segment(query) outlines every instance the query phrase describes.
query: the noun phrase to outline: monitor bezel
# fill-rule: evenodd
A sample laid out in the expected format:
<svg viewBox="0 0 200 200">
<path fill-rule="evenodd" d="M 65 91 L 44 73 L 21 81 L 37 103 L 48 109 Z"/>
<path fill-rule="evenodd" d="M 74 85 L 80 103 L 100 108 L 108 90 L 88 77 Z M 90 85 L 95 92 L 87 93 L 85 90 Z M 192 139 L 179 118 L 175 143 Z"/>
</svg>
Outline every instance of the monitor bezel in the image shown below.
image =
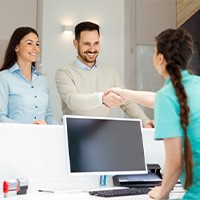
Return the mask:
<svg viewBox="0 0 200 200">
<path fill-rule="evenodd" d="M 63 124 L 64 128 L 65 144 L 66 155 L 67 169 L 67 175 L 72 176 L 81 176 L 100 175 L 112 175 L 110 176 L 119 175 L 123 175 L 128 174 L 126 175 L 147 174 L 148 172 L 147 165 L 145 155 L 145 151 L 143 138 L 142 133 L 142 123 L 141 119 L 125 118 L 104 117 L 89 116 L 71 115 L 63 115 Z M 68 146 L 67 123 L 67 118 L 71 118 L 86 119 L 97 119 L 110 120 L 129 121 L 137 121 L 140 123 L 140 127 L 142 139 L 143 148 L 144 156 L 144 160 L 145 168 L 144 170 L 126 171 L 108 171 L 90 172 L 72 172 L 71 170 L 70 163 L 69 150 Z"/>
</svg>

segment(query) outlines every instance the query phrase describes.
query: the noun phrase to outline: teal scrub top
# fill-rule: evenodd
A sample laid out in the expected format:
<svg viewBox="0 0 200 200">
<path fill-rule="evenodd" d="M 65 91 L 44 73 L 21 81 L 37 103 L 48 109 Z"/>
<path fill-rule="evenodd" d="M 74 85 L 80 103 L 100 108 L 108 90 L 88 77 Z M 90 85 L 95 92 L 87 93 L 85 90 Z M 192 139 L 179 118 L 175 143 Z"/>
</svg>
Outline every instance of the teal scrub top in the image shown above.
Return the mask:
<svg viewBox="0 0 200 200">
<path fill-rule="evenodd" d="M 187 190 L 183 198 L 183 199 L 188 200 L 195 200 L 200 199 L 200 77 L 198 76 L 189 74 L 187 70 L 182 70 L 182 83 L 186 91 L 188 98 L 188 104 L 190 108 L 190 112 L 188 130 L 188 134 L 191 145 L 193 157 L 193 183 L 191 187 Z M 165 82 L 165 86 L 156 93 L 154 117 L 155 117 L 155 134 L 154 139 L 159 139 L 181 137 L 184 139 L 184 133 L 181 126 L 180 121 L 180 108 L 177 97 L 175 93 L 174 88 L 169 78 Z M 181 181 L 184 186 L 185 180 L 185 167 L 183 166 L 181 177 Z"/>
</svg>

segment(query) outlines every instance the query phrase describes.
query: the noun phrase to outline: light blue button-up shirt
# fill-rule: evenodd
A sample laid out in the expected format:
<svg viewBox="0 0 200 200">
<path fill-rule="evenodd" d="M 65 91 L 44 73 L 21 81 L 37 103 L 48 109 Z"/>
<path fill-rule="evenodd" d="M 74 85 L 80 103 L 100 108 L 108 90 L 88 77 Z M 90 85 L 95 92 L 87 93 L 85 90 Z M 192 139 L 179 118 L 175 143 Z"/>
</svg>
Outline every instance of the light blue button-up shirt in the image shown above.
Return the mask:
<svg viewBox="0 0 200 200">
<path fill-rule="evenodd" d="M 25 78 L 20 70 L 20 69 L 16 62 L 10 69 L 6 70 L 0 72 L 0 122 L 11 123 L 33 123 L 36 119 L 41 119 L 45 120 L 47 124 L 56 124 L 56 121 L 54 121 L 51 109 L 50 103 L 50 99 L 47 79 L 43 76 L 41 76 L 37 70 L 32 66 L 32 80 L 30 81 Z"/>
</svg>

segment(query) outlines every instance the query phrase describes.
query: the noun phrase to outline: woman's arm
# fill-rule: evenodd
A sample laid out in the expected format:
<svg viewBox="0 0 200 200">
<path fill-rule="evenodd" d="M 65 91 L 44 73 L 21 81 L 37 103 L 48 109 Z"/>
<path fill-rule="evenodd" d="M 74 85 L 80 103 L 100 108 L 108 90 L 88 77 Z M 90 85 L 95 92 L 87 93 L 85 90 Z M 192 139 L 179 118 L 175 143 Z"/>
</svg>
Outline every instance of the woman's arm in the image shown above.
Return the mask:
<svg viewBox="0 0 200 200">
<path fill-rule="evenodd" d="M 17 122 L 13 120 L 8 117 L 8 110 L 9 94 L 9 88 L 7 82 L 4 78 L 5 77 L 1 75 L 0 78 L 0 122 L 9 123 L 15 123 Z"/>
<path fill-rule="evenodd" d="M 165 161 L 165 165 L 163 175 L 163 179 L 162 183 L 160 187 L 156 187 L 149 192 L 149 196 L 155 199 L 159 199 L 157 200 L 163 199 L 167 199 L 169 195 L 169 194 L 174 187 L 177 182 L 177 181 L 179 178 L 181 173 L 183 161 L 182 152 L 182 144 L 181 137 L 176 137 L 178 138 L 174 138 L 164 139 L 165 149 L 165 157 L 166 155 Z"/>
<path fill-rule="evenodd" d="M 138 91 L 126 89 L 118 88 L 111 88 L 106 91 L 106 92 L 110 92 L 111 91 L 117 94 L 123 98 L 128 100 L 133 101 L 136 103 L 140 104 L 146 107 L 153 108 L 154 108 L 155 94 L 154 92 L 142 91 Z"/>
</svg>

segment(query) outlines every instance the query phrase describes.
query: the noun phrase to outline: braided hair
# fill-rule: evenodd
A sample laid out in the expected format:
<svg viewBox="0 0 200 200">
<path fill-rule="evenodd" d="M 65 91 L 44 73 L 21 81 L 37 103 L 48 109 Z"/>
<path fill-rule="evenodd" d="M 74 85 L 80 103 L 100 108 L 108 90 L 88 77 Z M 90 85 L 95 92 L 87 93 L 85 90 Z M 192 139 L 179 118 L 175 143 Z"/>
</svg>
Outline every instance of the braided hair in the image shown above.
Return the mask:
<svg viewBox="0 0 200 200">
<path fill-rule="evenodd" d="M 174 88 L 175 92 L 177 96 L 180 107 L 180 122 L 184 132 L 184 159 L 186 170 L 186 177 L 184 185 L 184 189 L 186 189 L 192 185 L 192 174 L 193 162 L 191 146 L 188 135 L 187 127 L 189 123 L 189 117 L 190 109 L 188 105 L 188 98 L 186 92 L 182 83 L 182 77 L 181 70 L 186 70 L 191 61 L 193 53 L 193 41 L 191 35 L 185 30 L 180 28 L 178 29 L 168 29 L 160 33 L 156 38 L 156 45 L 158 53 L 162 53 L 167 63 L 166 68 L 167 72 L 169 73 L 170 79 Z"/>
</svg>

